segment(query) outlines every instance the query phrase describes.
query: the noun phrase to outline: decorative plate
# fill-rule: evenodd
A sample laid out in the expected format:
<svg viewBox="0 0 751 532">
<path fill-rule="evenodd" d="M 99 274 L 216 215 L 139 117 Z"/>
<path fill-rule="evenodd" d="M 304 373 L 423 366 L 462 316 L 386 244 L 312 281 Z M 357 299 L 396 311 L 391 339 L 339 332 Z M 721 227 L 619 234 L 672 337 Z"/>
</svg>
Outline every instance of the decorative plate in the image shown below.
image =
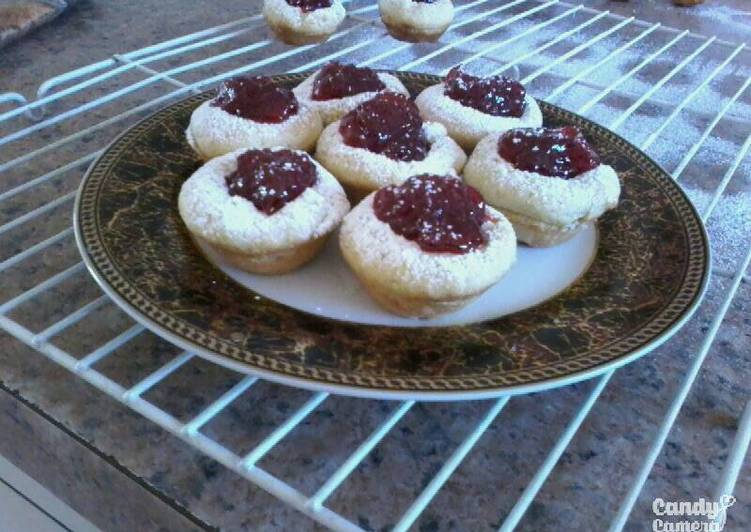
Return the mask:
<svg viewBox="0 0 751 532">
<path fill-rule="evenodd" d="M 618 171 L 623 189 L 619 206 L 601 218 L 597 227 L 558 247 L 542 250 L 520 246 L 518 263 L 500 283 L 463 311 L 434 321 L 405 320 L 383 313 L 364 295 L 339 256 L 334 236 L 322 255 L 300 271 L 282 277 L 258 277 L 236 271 L 197 249 L 179 217 L 176 199 L 182 183 L 200 164 L 183 137 L 193 108 L 214 94 L 208 91 L 176 103 L 148 117 L 115 140 L 89 170 L 80 186 L 75 209 L 75 230 L 80 251 L 92 275 L 107 294 L 135 319 L 175 344 L 221 364 L 279 382 L 307 388 L 368 397 L 432 400 L 472 399 L 541 390 L 589 378 L 640 357 L 664 341 L 688 319 L 699 302 L 708 282 L 710 258 L 706 232 L 693 206 L 672 178 L 641 151 L 603 127 L 555 106 L 540 101 L 547 126 L 573 124 L 582 129 L 606 162 Z M 396 73 L 413 94 L 441 80 L 433 75 Z M 274 76 L 278 84 L 294 87 L 306 74 Z"/>
</svg>

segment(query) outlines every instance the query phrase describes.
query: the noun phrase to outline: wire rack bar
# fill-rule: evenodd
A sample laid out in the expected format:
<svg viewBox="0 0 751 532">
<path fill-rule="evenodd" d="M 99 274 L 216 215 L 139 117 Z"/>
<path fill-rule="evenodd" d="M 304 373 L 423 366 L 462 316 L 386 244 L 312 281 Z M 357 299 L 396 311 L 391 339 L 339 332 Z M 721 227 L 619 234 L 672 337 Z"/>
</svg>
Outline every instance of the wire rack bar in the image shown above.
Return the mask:
<svg viewBox="0 0 751 532">
<path fill-rule="evenodd" d="M 578 110 L 582 113 L 586 112 L 603 98 L 612 92 L 612 91 L 645 67 L 681 40 L 688 35 L 689 31 L 683 31 L 677 35 L 653 53 L 648 55 L 645 59 L 619 78 L 609 85 Z"/>
<path fill-rule="evenodd" d="M 589 18 L 583 22 L 549 40 L 544 44 L 515 58 L 501 67 L 491 71 L 491 75 L 496 75 L 540 53 L 549 48 L 602 19 L 608 15 L 610 11 L 605 11 Z M 625 20 L 617 24 L 607 31 L 600 33 L 596 38 L 582 44 L 588 47 L 628 24 L 631 20 Z M 526 78 L 534 79 L 535 78 L 530 75 Z"/>
<path fill-rule="evenodd" d="M 194 357 L 195 356 L 191 353 L 185 351 L 174 358 L 127 390 L 123 395 L 123 400 L 127 402 L 142 395 L 154 386 L 166 378 Z"/>
<path fill-rule="evenodd" d="M 76 191 L 72 191 L 22 215 L 3 225 L 0 225 L 0 235 L 1 235 L 23 224 L 34 218 L 43 214 L 73 199 L 76 195 Z"/>
<path fill-rule="evenodd" d="M 688 35 L 703 40 L 711 36 L 703 33 L 692 31 L 688 31 Z M 664 32 L 676 34 L 684 31 L 675 27 L 667 26 L 663 26 Z M 721 39 L 717 39 L 716 42 L 721 45 L 734 47 L 739 43 L 733 42 Z M 636 18 L 635 23 L 640 26 L 645 27 L 649 26 L 651 23 L 645 20 L 637 19 Z M 584 6 L 584 12 L 599 12 L 600 10 L 590 7 Z M 627 16 L 616 13 L 612 13 L 611 16 L 616 19 L 623 19 Z M 572 5 L 571 3 L 564 0 L 561 1 L 562 5 Z"/>
<path fill-rule="evenodd" d="M 512 3 L 484 12 L 477 16 L 462 20 L 458 22 L 454 22 L 447 28 L 447 32 L 454 31 L 459 28 L 482 18 L 487 17 L 519 4 L 526 0 L 514 0 Z M 395 46 L 391 47 L 385 52 L 371 56 L 367 60 L 360 62 L 360 66 L 367 66 L 377 63 L 388 57 L 392 56 L 413 46 L 411 43 L 402 43 Z M 490 0 L 477 0 L 457 7 L 454 11 L 458 13 L 488 2 Z"/>
<path fill-rule="evenodd" d="M 274 431 L 245 456 L 240 463 L 240 467 L 248 469 L 252 468 L 262 458 L 280 441 L 323 402 L 330 395 L 325 392 L 317 392 L 308 401 L 283 423 L 277 427 Z"/>
<path fill-rule="evenodd" d="M 194 434 L 198 432 L 202 426 L 214 417 L 253 385 L 257 382 L 257 378 L 252 376 L 246 376 L 241 380 L 192 420 L 184 426 L 183 430 L 189 434 Z"/>
<path fill-rule="evenodd" d="M 173 76 L 183 73 L 268 46 L 272 41 L 268 39 L 181 66 L 170 69 L 155 76 L 142 80 L 77 107 L 0 138 L 0 146 L 22 139 L 34 133 L 115 100 L 134 91 L 152 85 L 160 80 L 160 76 Z M 305 52 L 317 45 L 308 45 L 294 48 L 253 64 L 236 69 L 181 88 L 171 93 L 172 97 L 187 93 L 201 86 L 243 73 L 276 61 Z M 330 37 L 329 42 L 344 37 L 364 25 L 360 23 L 349 28 L 338 32 Z"/>
<path fill-rule="evenodd" d="M 101 151 L 97 151 L 80 158 L 74 161 L 59 167 L 52 171 L 25 182 L 15 187 L 4 192 L 0 193 L 0 202 L 9 199 L 14 196 L 50 180 L 71 170 L 79 167 L 92 161 L 101 154 Z"/>
<path fill-rule="evenodd" d="M 19 115 L 27 111 L 31 111 L 63 98 L 79 92 L 98 83 L 124 73 L 134 68 L 142 69 L 149 63 L 189 52 L 235 38 L 250 31 L 255 25 L 209 38 L 205 38 L 193 43 L 164 51 L 172 46 L 218 33 L 251 22 L 259 22 L 262 18 L 261 14 L 225 24 L 210 29 L 167 41 L 132 52 L 113 55 L 112 59 L 99 62 L 51 79 L 41 85 L 38 95 L 38 99 L 18 109 L 0 114 L 0 122 Z M 125 63 L 109 71 L 57 92 L 50 95 L 46 95 L 53 87 L 80 77 L 84 75 L 116 65 L 118 61 Z M 376 9 L 375 5 L 352 11 L 352 14 L 362 13 Z M 9 93 L 5 95 L 0 95 L 0 104 L 4 96 L 8 99 L 13 99 L 13 95 Z M 272 41 L 260 41 L 266 45 Z M 170 76 L 159 73 L 158 76 Z"/>
<path fill-rule="evenodd" d="M 492 52 L 545 28 L 581 10 L 583 6 L 574 6 L 566 11 L 541 23 L 536 24 L 517 34 L 509 38 L 492 44 L 469 56 L 462 61 L 462 65 L 465 67 L 472 62 L 482 57 L 488 56 Z M 451 67 L 441 70 L 440 75 L 446 75 L 450 71 Z"/>
<path fill-rule="evenodd" d="M 14 103 L 19 104 L 25 104 L 27 100 L 22 94 L 9 92 L 7 93 L 0 94 L 0 104 Z"/>
<path fill-rule="evenodd" d="M 73 228 L 70 227 L 46 239 L 0 262 L 0 273 L 12 267 L 26 259 L 40 252 L 65 239 L 73 234 Z"/>
<path fill-rule="evenodd" d="M 491 25 L 481 30 L 469 34 L 461 38 L 454 40 L 447 44 L 435 50 L 401 66 L 398 70 L 410 70 L 449 50 L 456 48 L 463 44 L 474 40 L 487 34 L 507 26 L 517 21 L 554 5 L 558 3 L 558 0 L 552 0 L 540 5 L 530 8 L 523 12 L 497 23 Z M 485 18 L 493 13 L 507 9 L 527 0 L 518 0 L 501 6 L 503 9 L 492 10 L 485 14 L 481 14 L 471 18 L 473 19 Z"/>
<path fill-rule="evenodd" d="M 219 446 L 213 441 L 199 433 L 191 440 L 196 446 L 230 469 L 234 469 L 244 477 L 263 489 L 302 513 L 331 529 L 344 532 L 364 532 L 361 528 L 328 508 L 322 507 L 318 510 L 314 510 L 306 506 L 306 496 L 286 483 L 257 466 L 250 468 L 237 468 L 237 458 L 234 454 Z"/>
<path fill-rule="evenodd" d="M 724 175 L 720 184 L 715 191 L 708 207 L 706 212 L 710 213 L 714 210 L 726 188 L 735 173 L 748 153 L 751 146 L 751 134 L 748 135 L 733 162 Z"/>
<path fill-rule="evenodd" d="M 99 83 L 125 73 L 133 69 L 144 68 L 146 64 L 178 55 L 206 46 L 218 43 L 238 36 L 250 30 L 248 28 L 195 43 L 159 53 L 142 59 L 134 59 L 125 54 L 114 54 L 111 60 L 105 60 L 106 66 L 116 66 L 115 68 L 89 79 L 48 95 L 42 96 L 36 100 L 22 107 L 0 114 L 0 121 L 13 118 L 27 111 L 35 110 L 80 92 Z M 54 80 L 55 85 L 68 81 L 73 78 Z M 45 87 L 40 93 L 47 93 L 51 87 Z M 116 67 L 117 62 L 125 63 Z"/>
<path fill-rule="evenodd" d="M 557 88 L 547 95 L 546 100 L 552 102 L 557 96 L 561 94 L 569 88 L 609 62 L 615 59 L 626 50 L 630 48 L 637 43 L 661 27 L 661 23 L 656 23 L 643 31 L 635 37 L 629 40 L 609 53 L 599 61 L 580 71 L 575 75 L 557 87 Z"/>
<path fill-rule="evenodd" d="M 704 90 L 735 57 L 745 48 L 745 44 L 743 43 L 738 46 L 695 88 L 677 105 L 666 119 L 662 122 L 658 128 L 653 131 L 641 145 L 642 150 L 646 150 L 657 139 L 662 132 L 672 121 L 675 117 L 679 115 L 686 106 L 693 101 L 696 96 Z"/>
<path fill-rule="evenodd" d="M 0 306 L 0 314 L 5 314 L 18 306 L 26 302 L 45 291 L 56 286 L 79 272 L 83 271 L 84 267 L 83 262 L 79 262 L 60 272 L 9 300 Z"/>
<path fill-rule="evenodd" d="M 158 80 L 163 81 L 183 89 L 187 84 L 176 79 L 168 75 L 159 72 L 151 68 L 137 62 L 134 62 L 118 54 L 114 54 L 112 57 L 119 62 L 127 65 L 131 65 L 136 69 L 151 76 L 156 77 Z"/>
<path fill-rule="evenodd" d="M 751 83 L 751 78 L 750 76 L 723 106 L 704 130 L 698 140 L 686 153 L 676 168 L 673 172 L 673 176 L 678 178 L 683 172 L 719 122 L 727 113 L 730 108 L 737 102 L 740 97 L 748 88 Z"/>
<path fill-rule="evenodd" d="M 474 446 L 509 401 L 509 397 L 501 397 L 495 401 L 481 420 L 449 458 L 393 528 L 393 532 L 405 532 L 410 527 L 461 463 L 465 457 Z"/>
<path fill-rule="evenodd" d="M 260 68 L 306 51 L 314 47 L 314 44 L 301 47 L 293 48 L 287 51 L 220 74 L 180 88 L 80 131 L 14 159 L 4 163 L 0 163 L 0 172 L 28 161 L 49 151 L 91 133 L 181 96 L 201 87 L 207 85 Z M 67 112 L 14 133 L 12 138 L 5 137 L 0 139 L 0 145 L 22 138 L 40 129 L 50 126 L 114 100 L 129 93 L 149 85 L 145 79 L 139 84 L 134 84 L 117 91 L 117 95 L 112 98 L 113 92 L 108 96 L 93 100 L 87 104 L 72 109 Z M 359 25 L 332 35 L 329 42 L 345 36 L 361 26 Z M 200 60 L 191 64 L 193 69 L 205 66 Z M 161 74 L 176 75 L 174 69 Z M 479 0 L 484 2 L 489 0 Z"/>
<path fill-rule="evenodd" d="M 546 460 L 531 481 L 499 530 L 503 532 L 509 531 L 514 529 L 562 454 L 565 450 L 581 424 L 611 377 L 614 371 L 606 373 L 601 379 L 598 385 L 559 439 Z M 742 161 L 745 157 L 751 144 L 751 134 L 723 178 L 714 197 L 719 198 Z M 724 318 L 724 314 L 719 320 L 717 330 L 711 331 L 706 340 L 708 341 L 707 352 L 719 329 L 719 325 Z M 702 218 L 706 221 L 713 211 L 717 203 L 713 201 L 704 212 Z M 682 109 L 686 106 L 686 100 L 691 99 L 696 95 L 694 90 L 675 108 Z M 619 117 L 625 119 L 634 111 L 636 107 L 625 110 Z M 726 302 L 729 307 L 736 292 L 732 291 L 728 296 Z M 653 465 L 653 461 L 646 469 L 646 475 L 650 472 Z M 672 112 L 666 120 L 672 120 L 675 116 Z M 682 402 L 676 408 L 676 416 L 682 406 Z M 672 421 L 666 429 L 666 435 L 672 427 Z M 693 383 L 693 378 L 688 385 L 687 392 Z M 635 494 L 641 492 L 641 484 Z M 657 130 L 663 130 L 662 124 Z M 655 458 L 660 453 L 658 448 Z M 723 108 L 726 112 L 729 106 Z M 628 515 L 625 515 L 623 525 Z M 706 87 L 706 82 L 701 85 Z"/>
<path fill-rule="evenodd" d="M 46 342 L 36 348 L 32 343 L 33 333 L 5 316 L 0 315 L 0 326 L 18 339 L 85 380 L 98 389 L 130 407 L 143 416 L 174 435 L 192 445 L 205 454 L 228 468 L 233 470 L 274 496 L 331 529 L 349 532 L 362 532 L 361 528 L 325 507 L 315 510 L 306 507 L 307 498 L 297 490 L 257 466 L 250 469 L 237 468 L 239 457 L 224 447 L 200 433 L 187 430 L 177 419 L 140 397 L 127 394 L 127 390 L 114 381 L 90 368 L 82 368 L 77 365 L 77 360 L 66 352 Z"/>
<path fill-rule="evenodd" d="M 315 67 L 328 61 L 362 48 L 383 38 L 386 34 L 382 34 L 372 38 L 362 43 L 356 44 L 305 64 L 305 65 L 291 69 L 290 72 L 301 72 Z M 498 8 L 493 9 L 472 17 L 460 21 L 451 25 L 447 31 L 453 30 L 468 24 L 482 18 L 510 8 L 520 3 L 525 2 L 529 0 L 516 0 Z M 456 8 L 458 13 L 468 8 L 489 1 L 487 0 L 481 0 L 479 1 Z M 381 59 L 394 54 L 403 49 L 398 47 L 392 49 L 386 54 L 381 57 Z M 534 9 L 531 9 L 521 15 L 526 16 L 533 13 Z M 367 61 L 360 63 L 360 67 L 370 63 Z M 506 21 L 500 25 L 506 25 L 510 22 Z M 410 45 L 405 45 L 406 49 Z M 554 3 L 558 0 L 554 1 L 549 3 Z"/>
<path fill-rule="evenodd" d="M 80 321 L 97 309 L 110 302 L 110 300 L 107 296 L 103 295 L 86 304 L 45 329 L 33 337 L 32 342 L 35 345 L 39 345 L 60 333 L 69 327 Z"/>
<path fill-rule="evenodd" d="M 539 68 L 522 80 L 523 83 L 530 83 L 545 72 L 560 64 L 619 30 L 623 27 L 631 23 L 634 17 L 624 20 L 586 42 L 579 45 L 545 65 Z M 555 39 L 548 44 L 555 44 Z M 499 72 L 506 69 L 505 65 Z M 541 50 L 547 48 L 546 44 Z"/>
<path fill-rule="evenodd" d="M 133 51 L 115 55 L 112 59 L 102 61 L 53 77 L 41 84 L 37 93 L 37 100 L 28 103 L 25 97 L 17 93 L 0 94 L 0 104 L 9 101 L 24 104 L 22 108 L 15 110 L 11 113 L 0 114 L 0 121 L 40 108 L 61 98 L 76 93 L 97 83 L 112 78 L 133 68 L 138 68 L 148 63 L 182 54 L 232 39 L 244 34 L 258 26 L 254 25 L 241 29 L 225 33 L 221 32 L 253 22 L 260 22 L 263 18 L 261 14 L 251 16 L 165 41 Z M 76 85 L 47 96 L 54 87 L 104 69 L 115 66 L 117 62 L 127 63 L 103 74 L 89 79 Z M 373 10 L 376 6 L 370 6 L 350 12 L 355 14 Z M 191 43 L 183 46 L 177 46 L 184 43 Z M 344 0 L 345 5 L 351 0 Z"/>
<path fill-rule="evenodd" d="M 661 451 L 687 397 L 720 328 L 735 295 L 741 283 L 744 273 L 748 268 L 751 261 L 751 247 L 747 253 L 731 285 L 719 311 L 715 316 L 705 338 L 665 416 L 659 428 L 656 436 L 637 475 L 609 529 L 610 532 L 618 532 L 623 529 L 654 464 Z"/>
<path fill-rule="evenodd" d="M 611 123 L 610 128 L 614 130 L 618 128 L 632 112 L 638 108 L 687 65 L 692 61 L 703 51 L 714 42 L 716 38 L 712 37 L 705 41 L 688 56 L 680 62 L 648 90 L 628 108 L 626 112 Z"/>
<path fill-rule="evenodd" d="M 355 469 L 362 461 L 406 414 L 414 405 L 416 401 L 404 401 L 392 413 L 347 459 L 329 478 L 308 501 L 308 505 L 317 510 L 323 503 Z"/>
<path fill-rule="evenodd" d="M 261 14 L 243 18 L 238 20 L 186 35 L 122 54 L 125 59 L 136 60 L 154 53 L 197 39 L 202 39 L 205 43 L 212 44 L 213 39 L 203 39 L 204 38 L 232 28 L 252 22 L 261 20 Z M 103 69 L 116 66 L 116 62 L 112 59 L 107 59 L 69 72 L 62 75 L 51 78 L 40 85 L 37 95 L 40 100 L 55 87 Z M 186 52 L 195 48 L 183 48 L 179 52 Z M 85 85 L 80 88 L 85 88 L 91 85 Z M 102 78 L 98 81 L 109 78 Z M 41 104 L 50 102 L 46 101 Z"/>
<path fill-rule="evenodd" d="M 87 355 L 76 363 L 75 367 L 77 371 L 88 369 L 92 366 L 135 337 L 143 332 L 145 328 L 139 324 L 136 324 L 131 327 L 110 340 Z"/>
<path fill-rule="evenodd" d="M 314 394 L 295 412 L 242 458 L 199 431 L 203 426 L 236 400 L 257 381 L 247 375 L 185 425 L 165 411 L 143 399 L 141 394 L 160 383 L 194 356 L 184 351 L 127 390 L 90 366 L 124 346 L 144 330 L 137 324 L 78 360 L 50 343 L 49 339 L 93 311 L 94 300 L 36 334 L 2 314 L 21 302 L 5 307 L 22 296 L 26 302 L 58 283 L 53 281 L 60 273 L 0 306 L 0 327 L 56 362 L 288 504 L 326 526 L 339 530 L 361 530 L 355 524 L 324 506 L 324 502 L 334 492 L 415 404 L 410 401 L 401 403 L 310 497 L 263 470 L 256 464 L 329 396 L 324 393 Z M 163 72 L 144 66 L 165 57 L 175 57 L 190 50 L 199 50 L 247 32 L 249 28 L 233 29 L 259 17 L 255 16 L 235 25 L 224 25 L 121 55 L 49 80 L 46 89 L 111 67 L 109 80 L 127 71 L 117 69 L 126 66 L 148 73 L 150 78 L 123 88 L 32 126 L 43 129 L 148 86 L 138 84 L 153 79 L 177 85 L 178 89 L 0 165 L 0 172 L 20 165 L 76 139 L 224 78 L 261 68 L 313 49 L 315 45 L 291 49 L 189 84 L 170 77 L 232 57 L 263 48 L 269 41 L 261 41 L 202 59 Z M 514 66 L 606 17 L 621 21 L 540 67 L 523 81 L 527 83 L 632 22 L 646 29 L 551 91 L 547 99 L 553 99 L 662 27 L 577 6 L 492 45 L 468 57 L 477 59 L 581 11 L 596 15 L 511 62 Z M 719 330 L 751 258 L 751 248 L 743 261 L 743 268 L 735 277 L 693 363 L 661 426 L 635 481 L 611 526 L 611 530 L 622 529 Z M 502 530 L 509 530 L 519 522 L 614 373 L 610 372 L 601 378 L 573 417 L 505 520 Z M 399 520 L 395 530 L 406 530 L 416 521 L 510 399 L 504 397 L 496 400 Z M 436 57 L 548 7 L 571 6 L 564 2 L 553 1 L 533 6 L 489 27 L 443 44 L 400 67 L 406 69 Z M 729 55 L 677 105 L 643 143 L 646 148 L 744 49 L 735 45 Z M 621 124 L 704 50 L 720 40 L 702 37 L 703 43 L 662 79 L 660 85 L 641 95 L 614 123 Z M 676 179 L 750 84 L 749 77 L 719 111 L 675 170 Z M 732 490 L 748 443 L 748 410 L 742 419 L 734 447 L 721 480 Z M 682 31 L 601 92 L 578 111 L 586 111 L 689 34 Z M 748 136 L 720 183 L 702 217 L 708 220 L 749 151 L 751 140 Z M 99 151 L 45 174 L 0 195 L 1 201 L 90 161 Z M 301 71 L 368 46 L 381 39 L 381 35 L 357 41 L 328 55 L 317 57 L 291 71 Z M 71 235 L 69 228 L 0 263 L 0 272 Z M 71 199 L 73 193 L 60 197 L 0 227 L 0 235 Z M 451 26 L 452 31 L 527 1 L 519 0 L 462 19 Z M 401 43 L 360 63 L 373 64 L 412 46 Z M 372 21 L 365 20 L 334 35 L 333 39 L 356 35 L 355 31 Z M 2 145 L 33 133 L 26 128 L 0 139 Z M 61 96 L 67 88 L 45 98 L 60 99 L 92 85 L 91 79 L 81 82 L 82 88 Z M 457 13 L 484 4 L 490 0 L 479 0 L 457 7 Z M 31 111 L 45 104 L 41 99 L 20 112 Z M 0 103 L 11 100 L 12 96 L 0 95 Z M 365 13 L 376 8 L 372 5 L 357 11 Z"/>
<path fill-rule="evenodd" d="M 525 489 L 499 529 L 499 532 L 510 532 L 514 530 L 555 466 L 573 438 L 577 433 L 581 425 L 607 385 L 616 370 L 611 370 L 601 377 L 574 417 L 569 423 L 546 458 Z"/>
<path fill-rule="evenodd" d="M 716 501 L 720 500 L 723 495 L 728 495 L 732 494 L 744 461 L 747 456 L 751 442 L 751 400 L 746 405 L 739 421 L 738 429 L 729 453 L 719 481 L 715 490 L 713 500 Z"/>
<path fill-rule="evenodd" d="M 386 34 L 380 34 L 366 40 L 338 50 L 335 52 L 309 62 L 299 67 L 294 68 L 289 71 L 291 73 L 296 73 L 305 71 L 342 56 L 366 47 L 384 38 Z"/>
</svg>

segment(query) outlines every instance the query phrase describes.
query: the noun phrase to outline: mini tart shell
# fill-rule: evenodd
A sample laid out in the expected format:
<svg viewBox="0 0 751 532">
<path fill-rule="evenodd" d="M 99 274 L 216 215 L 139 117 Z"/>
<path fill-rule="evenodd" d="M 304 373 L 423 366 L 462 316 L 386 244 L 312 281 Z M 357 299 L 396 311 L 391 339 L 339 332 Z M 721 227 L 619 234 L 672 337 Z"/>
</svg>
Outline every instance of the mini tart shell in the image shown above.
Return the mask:
<svg viewBox="0 0 751 532">
<path fill-rule="evenodd" d="M 441 123 L 447 128 L 448 134 L 466 150 L 471 151 L 481 139 L 489 134 L 504 132 L 510 129 L 524 127 L 542 127 L 543 120 L 541 111 L 536 101 L 528 94 L 525 99 L 526 105 L 521 117 L 503 116 L 494 116 L 464 105 L 444 94 L 445 84 L 441 83 L 424 89 L 417 97 L 415 101 L 422 117 L 427 120 Z"/>
<path fill-rule="evenodd" d="M 465 182 L 478 190 L 488 203 L 506 215 L 514 225 L 519 240 L 533 246 L 543 247 L 557 244 L 567 240 L 592 223 L 605 212 L 617 205 L 620 192 L 620 182 L 613 168 L 604 164 L 570 179 L 563 179 L 517 169 L 498 154 L 497 146 L 501 133 L 489 135 L 479 142 L 469 159 L 463 173 Z"/>
<path fill-rule="evenodd" d="M 336 121 L 326 127 L 318 140 L 315 157 L 324 166 L 337 178 L 347 191 L 353 203 L 373 191 L 392 184 L 400 184 L 411 176 L 425 173 L 440 175 L 454 175 L 461 171 L 467 159 L 466 155 L 456 142 L 447 136 L 445 128 L 441 124 L 427 122 L 422 125 L 431 148 L 426 157 L 420 161 L 399 161 L 363 148 L 349 146 L 345 142 L 339 130 L 340 121 Z"/>
<path fill-rule="evenodd" d="M 178 199 L 180 216 L 194 239 L 207 244 L 234 266 L 251 273 L 270 274 L 286 273 L 311 260 L 320 250 L 328 237 L 336 228 L 349 209 L 349 203 L 343 190 L 333 176 L 314 160 L 318 178 L 315 184 L 272 215 L 267 215 L 256 208 L 253 203 L 239 196 L 230 196 L 224 178 L 237 169 L 237 157 L 247 150 L 242 149 L 211 160 L 200 168 L 183 184 Z M 308 153 L 297 151 L 302 155 L 309 158 Z"/>
<path fill-rule="evenodd" d="M 362 103 L 372 98 L 381 92 L 389 91 L 409 96 L 409 92 L 398 78 L 390 74 L 384 73 L 376 73 L 386 88 L 381 91 L 369 91 L 341 98 L 328 100 L 314 100 L 312 97 L 313 85 L 320 69 L 292 90 L 299 101 L 316 110 L 320 115 L 324 126 L 339 119 Z"/>
<path fill-rule="evenodd" d="M 424 252 L 417 244 L 393 232 L 390 226 L 377 218 L 373 209 L 374 192 L 368 196 L 345 217 L 340 231 L 339 244 L 345 260 L 373 299 L 389 312 L 408 317 L 427 318 L 458 310 L 472 301 L 500 279 L 514 263 L 516 256 L 516 237 L 511 225 L 502 214 L 491 208 L 486 208 L 490 219 L 483 226 L 489 241 L 482 247 L 464 254 Z"/>
<path fill-rule="evenodd" d="M 432 42 L 437 40 L 446 30 L 453 20 L 454 16 L 454 8 L 451 0 L 439 0 L 432 4 L 417 2 L 410 0 L 379 0 L 379 10 L 382 21 L 391 35 L 397 39 L 409 42 Z"/>
<path fill-rule="evenodd" d="M 301 102 L 296 114 L 279 123 L 262 123 L 233 115 L 216 106 L 211 105 L 211 101 L 206 101 L 193 111 L 186 133 L 186 139 L 195 152 L 205 161 L 242 148 L 248 149 L 255 148 L 287 147 L 291 149 L 308 150 L 314 146 L 323 126 L 320 117 L 316 111 Z"/>
<path fill-rule="evenodd" d="M 290 6 L 285 0 L 264 0 L 262 13 L 269 27 L 280 40 L 287 44 L 294 45 L 312 44 L 324 41 L 335 32 L 346 16 L 346 11 L 341 0 L 333 0 L 332 5 L 327 8 L 317 9 L 306 13 L 299 7 Z"/>
</svg>

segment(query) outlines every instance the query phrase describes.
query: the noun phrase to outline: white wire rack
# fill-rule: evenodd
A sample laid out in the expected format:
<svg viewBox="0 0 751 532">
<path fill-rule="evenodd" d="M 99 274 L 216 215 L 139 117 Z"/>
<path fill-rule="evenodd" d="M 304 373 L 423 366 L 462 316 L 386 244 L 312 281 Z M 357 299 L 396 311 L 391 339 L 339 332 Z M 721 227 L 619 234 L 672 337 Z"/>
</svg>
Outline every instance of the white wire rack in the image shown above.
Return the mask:
<svg viewBox="0 0 751 532">
<path fill-rule="evenodd" d="M 70 211 L 77 183 L 86 167 L 116 133 L 157 108 L 237 74 L 304 71 L 336 59 L 377 67 L 443 73 L 460 61 L 479 74 L 505 73 L 519 77 L 534 95 L 582 113 L 625 135 L 669 169 L 693 198 L 710 230 L 716 267 L 711 291 L 714 302 L 702 304 L 708 327 L 691 320 L 686 335 L 698 339 L 690 358 L 626 490 L 607 495 L 620 501 L 612 515 L 602 515 L 601 528 L 619 531 L 625 526 L 742 284 L 751 259 L 748 217 L 751 210 L 748 175 L 751 140 L 751 56 L 744 46 L 561 2 L 475 0 L 458 4 L 455 22 L 438 43 L 413 45 L 388 39 L 373 4 L 349 2 L 349 16 L 342 29 L 324 44 L 289 48 L 269 38 L 259 14 L 113 57 L 44 81 L 32 101 L 17 93 L 0 94 L 0 327 L 20 341 L 321 524 L 336 530 L 359 530 L 368 526 L 327 506 L 328 501 L 416 405 L 412 401 L 393 403 L 380 423 L 317 488 L 305 493 L 258 464 L 324 402 L 338 400 L 325 393 L 311 393 L 302 405 L 253 446 L 238 453 L 203 429 L 231 405 L 246 400 L 257 379 L 243 376 L 204 409 L 186 418 L 145 398 L 195 357 L 192 353 L 180 352 L 150 373 L 132 366 L 119 382 L 99 370 L 104 361 L 137 353 L 134 343 L 152 335 L 113 308 L 109 300 L 91 288 L 72 239 Z M 519 524 L 613 377 L 612 371 L 597 379 L 505 516 L 498 515 L 501 531 L 512 530 Z M 394 531 L 410 529 L 507 405 L 521 399 L 503 397 L 486 403 L 485 411 L 392 523 Z M 751 439 L 751 402 L 743 415 L 714 493 L 732 493 Z"/>
</svg>

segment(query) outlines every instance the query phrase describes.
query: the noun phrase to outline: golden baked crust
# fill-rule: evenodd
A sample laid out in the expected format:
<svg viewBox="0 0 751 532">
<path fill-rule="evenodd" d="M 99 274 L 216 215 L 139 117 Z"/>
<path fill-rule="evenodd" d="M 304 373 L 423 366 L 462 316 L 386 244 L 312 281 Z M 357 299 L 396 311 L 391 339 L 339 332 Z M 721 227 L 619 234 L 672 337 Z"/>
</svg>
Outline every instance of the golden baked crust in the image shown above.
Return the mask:
<svg viewBox="0 0 751 532">
<path fill-rule="evenodd" d="M 402 23 L 384 20 L 384 24 L 391 36 L 398 40 L 412 43 L 429 42 L 436 42 L 446 30 L 448 26 L 440 26 L 434 29 L 426 30 L 416 28 L 409 23 Z"/>
<path fill-rule="evenodd" d="M 512 224 L 514 228 L 518 240 L 532 247 L 550 247 L 565 242 L 587 227 L 597 222 L 594 221 L 576 221 L 566 225 L 562 225 L 552 224 L 530 218 L 508 210 L 500 210 Z"/>
<path fill-rule="evenodd" d="M 405 317 L 415 317 L 423 319 L 427 319 L 459 310 L 476 299 L 478 295 L 440 299 L 433 299 L 425 297 L 411 296 L 390 291 L 380 283 L 374 282 L 373 278 L 360 275 L 358 279 L 370 297 L 386 310 L 394 314 Z"/>
<path fill-rule="evenodd" d="M 331 234 L 323 235 L 307 242 L 289 248 L 259 253 L 241 253 L 209 242 L 192 233 L 193 239 L 211 248 L 230 264 L 237 268 L 250 273 L 268 275 L 277 275 L 287 273 L 300 267 L 312 260 L 321 250 Z"/>
</svg>

